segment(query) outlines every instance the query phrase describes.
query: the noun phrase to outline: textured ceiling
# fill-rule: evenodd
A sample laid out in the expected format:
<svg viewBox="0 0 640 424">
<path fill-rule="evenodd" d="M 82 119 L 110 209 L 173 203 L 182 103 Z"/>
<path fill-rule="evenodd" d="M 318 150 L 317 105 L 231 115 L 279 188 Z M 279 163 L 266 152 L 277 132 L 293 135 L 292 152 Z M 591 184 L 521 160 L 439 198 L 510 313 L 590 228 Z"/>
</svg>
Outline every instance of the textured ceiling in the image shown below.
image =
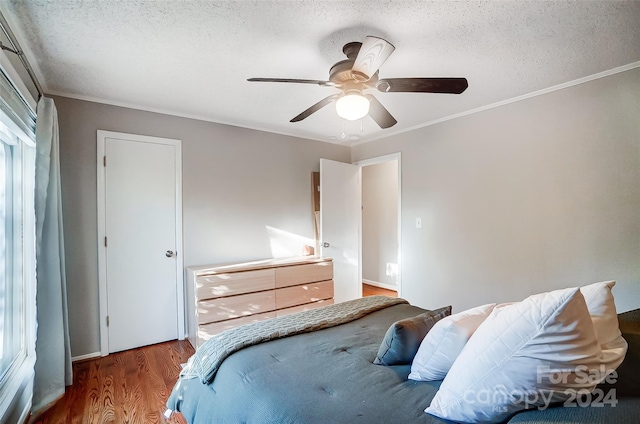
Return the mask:
<svg viewBox="0 0 640 424">
<path fill-rule="evenodd" d="M 347 144 L 379 138 L 567 82 L 640 61 L 640 1 L 460 1 L 121 1 L 11 0 L 0 5 L 15 32 L 47 93 L 139 108 L 324 141 L 339 142 L 344 131 Z M 344 43 L 361 40 L 367 35 L 381 36 L 397 47 L 380 71 L 380 77 L 467 77 L 470 86 L 462 95 L 399 93 L 374 93 L 399 122 L 396 126 L 383 131 L 368 117 L 350 124 L 337 117 L 334 106 L 328 106 L 303 121 L 290 124 L 291 118 L 337 89 L 312 85 L 246 82 L 249 77 L 277 77 L 327 80 L 330 66 L 345 58 L 341 51 Z"/>
</svg>

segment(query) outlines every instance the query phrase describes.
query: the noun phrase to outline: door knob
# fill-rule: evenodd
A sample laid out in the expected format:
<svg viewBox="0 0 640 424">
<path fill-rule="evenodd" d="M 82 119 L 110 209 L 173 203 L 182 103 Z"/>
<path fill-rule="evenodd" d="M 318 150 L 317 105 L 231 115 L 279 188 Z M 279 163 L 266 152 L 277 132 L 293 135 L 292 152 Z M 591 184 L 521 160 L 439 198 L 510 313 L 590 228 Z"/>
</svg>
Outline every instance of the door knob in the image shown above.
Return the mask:
<svg viewBox="0 0 640 424">
<path fill-rule="evenodd" d="M 168 257 L 173 257 L 175 253 L 171 250 L 167 250 L 165 254 L 167 258 Z"/>
<path fill-rule="evenodd" d="M 323 248 L 327 248 L 330 247 L 330 243 L 328 242 L 323 242 L 322 246 Z"/>
</svg>

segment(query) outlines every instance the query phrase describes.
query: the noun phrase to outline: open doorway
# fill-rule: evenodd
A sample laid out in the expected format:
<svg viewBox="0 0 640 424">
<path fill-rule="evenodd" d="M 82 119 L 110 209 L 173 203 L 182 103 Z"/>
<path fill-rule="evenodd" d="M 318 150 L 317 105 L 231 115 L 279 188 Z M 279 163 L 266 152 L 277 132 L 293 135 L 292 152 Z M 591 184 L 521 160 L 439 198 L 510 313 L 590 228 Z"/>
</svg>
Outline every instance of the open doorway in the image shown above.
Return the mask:
<svg viewBox="0 0 640 424">
<path fill-rule="evenodd" d="M 363 296 L 379 294 L 390 296 L 396 296 L 401 295 L 400 260 L 400 201 L 401 197 L 400 164 L 400 153 L 361 161 L 356 163 L 362 167 L 362 224 L 361 257 L 363 292 Z"/>
</svg>

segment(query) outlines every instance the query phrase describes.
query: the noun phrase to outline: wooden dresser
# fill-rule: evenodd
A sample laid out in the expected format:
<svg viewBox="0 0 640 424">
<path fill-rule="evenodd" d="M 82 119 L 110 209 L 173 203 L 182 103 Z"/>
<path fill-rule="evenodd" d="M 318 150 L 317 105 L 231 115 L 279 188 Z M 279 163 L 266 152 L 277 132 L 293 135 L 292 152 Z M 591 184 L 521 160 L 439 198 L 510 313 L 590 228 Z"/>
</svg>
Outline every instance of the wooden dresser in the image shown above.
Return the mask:
<svg viewBox="0 0 640 424">
<path fill-rule="evenodd" d="M 333 264 L 331 258 L 306 257 L 268 260 L 236 264 L 187 267 L 187 336 L 192 345 L 197 348 L 210 337 L 230 328 L 245 324 L 327 305 L 333 304 Z"/>
</svg>

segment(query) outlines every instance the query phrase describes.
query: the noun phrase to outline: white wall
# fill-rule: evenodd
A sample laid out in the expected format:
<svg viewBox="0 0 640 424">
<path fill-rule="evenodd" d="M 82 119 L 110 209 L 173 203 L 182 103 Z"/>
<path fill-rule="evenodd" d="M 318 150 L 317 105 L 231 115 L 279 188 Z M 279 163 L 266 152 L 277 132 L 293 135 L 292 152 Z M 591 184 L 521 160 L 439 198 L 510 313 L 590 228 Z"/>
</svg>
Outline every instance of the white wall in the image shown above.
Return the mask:
<svg viewBox="0 0 640 424">
<path fill-rule="evenodd" d="M 387 263 L 398 264 L 398 163 L 396 159 L 386 162 L 362 167 L 362 277 L 366 280 L 391 286 L 397 286 L 397 274 L 387 275 Z"/>
<path fill-rule="evenodd" d="M 453 304 L 456 311 L 483 303 L 519 300 L 530 294 L 555 288 L 581 285 L 613 278 L 619 282 L 614 291 L 619 312 L 640 307 L 640 68 L 629 71 L 392 137 L 357 146 L 352 149 L 352 161 L 398 152 L 402 153 L 402 276 L 403 297 L 420 306 L 432 308 Z M 415 217 L 422 217 L 423 229 L 415 229 Z"/>
<path fill-rule="evenodd" d="M 304 243 L 314 239 L 311 185 L 311 172 L 318 171 L 320 157 L 349 163 L 350 153 L 347 147 L 178 117 L 54 96 L 59 116 L 61 152 L 61 168 L 70 330 L 72 355 L 77 356 L 99 352 L 96 190 L 96 130 L 100 129 L 178 139 L 182 139 L 184 266 L 252 260 L 299 254 Z"/>
</svg>

